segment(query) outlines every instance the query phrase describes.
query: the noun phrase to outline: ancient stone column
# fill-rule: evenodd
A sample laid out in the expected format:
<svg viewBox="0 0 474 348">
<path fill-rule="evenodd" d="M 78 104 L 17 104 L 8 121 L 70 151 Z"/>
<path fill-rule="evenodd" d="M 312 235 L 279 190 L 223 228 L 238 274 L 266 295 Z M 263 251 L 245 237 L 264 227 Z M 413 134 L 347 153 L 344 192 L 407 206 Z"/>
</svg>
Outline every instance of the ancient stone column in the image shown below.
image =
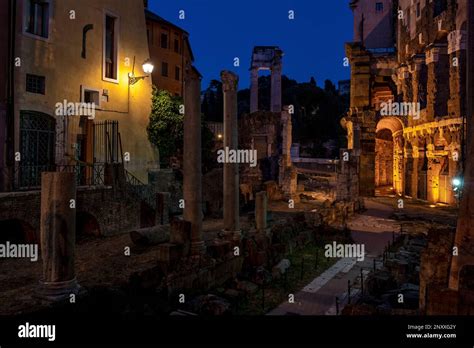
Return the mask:
<svg viewBox="0 0 474 348">
<path fill-rule="evenodd" d="M 185 82 L 185 90 L 184 97 L 185 105 L 184 128 L 183 172 L 183 192 L 185 204 L 184 211 L 184 220 L 191 223 L 191 255 L 199 255 L 205 251 L 204 242 L 202 238 L 202 182 L 201 159 L 201 105 L 200 101 L 201 81 L 201 77 L 197 71 L 192 67 L 188 67 Z"/>
<path fill-rule="evenodd" d="M 256 195 L 255 211 L 256 227 L 258 233 L 262 232 L 266 232 L 265 231 L 267 227 L 267 194 L 264 190 L 263 192 L 258 192 Z"/>
<path fill-rule="evenodd" d="M 250 112 L 253 113 L 258 111 L 258 96 L 259 92 L 258 85 L 258 68 L 252 68 L 251 71 L 251 83 L 250 90 L 251 94 L 250 99 Z"/>
<path fill-rule="evenodd" d="M 43 263 L 43 276 L 40 282 L 39 297 L 51 301 L 58 301 L 66 299 L 73 293 L 77 293 L 79 288 L 75 275 L 75 247 L 76 211 L 75 207 L 76 193 L 76 177 L 74 173 L 56 172 L 43 172 L 41 186 L 41 223 L 40 227 L 41 241 L 41 251 Z"/>
<path fill-rule="evenodd" d="M 235 240 L 240 240 L 239 207 L 239 163 L 225 163 L 224 164 L 223 192 L 224 190 L 223 198 L 224 230 L 226 236 Z M 238 150 L 238 126 L 237 103 L 237 96 L 238 76 L 232 72 L 228 71 L 222 71 L 221 76 L 223 86 L 224 102 L 224 149 L 234 150 Z"/>
<path fill-rule="evenodd" d="M 439 175 L 442 168 L 442 162 L 436 157 L 435 153 L 434 136 L 430 135 L 426 136 L 427 143 L 425 153 L 426 160 L 428 164 L 426 172 L 427 172 L 427 195 L 426 199 L 431 203 L 438 203 L 440 196 L 440 189 L 439 185 L 440 183 L 440 179 Z"/>
<path fill-rule="evenodd" d="M 410 143 L 408 141 L 405 145 L 404 152 L 404 168 L 403 191 L 403 195 L 406 196 L 412 196 L 412 184 L 411 177 L 413 170 L 413 151 Z"/>
<path fill-rule="evenodd" d="M 282 111 L 282 88 L 281 79 L 282 69 L 280 59 L 277 59 L 277 63 L 273 66 L 271 74 L 271 112 L 278 113 Z"/>
<path fill-rule="evenodd" d="M 420 170 L 420 160 L 422 164 L 423 158 L 420 159 L 420 155 L 424 157 L 424 153 L 417 148 L 419 147 L 413 146 L 412 154 L 413 162 L 412 160 L 413 166 L 413 168 L 411 180 L 411 197 L 415 199 L 419 198 L 418 197 L 418 187 L 419 179 L 418 175 Z"/>
<path fill-rule="evenodd" d="M 400 94 L 401 92 L 403 98 L 403 102 L 412 102 L 413 96 L 412 81 L 412 77 L 406 66 L 404 66 L 397 69 L 397 73 L 398 79 L 400 82 Z"/>
<path fill-rule="evenodd" d="M 394 180 L 393 185 L 395 192 L 401 195 L 403 194 L 403 185 L 404 177 L 403 175 L 404 171 L 403 167 L 404 163 L 403 155 L 404 157 L 403 149 L 404 145 L 403 132 L 402 130 L 393 133 L 394 145 Z"/>
<path fill-rule="evenodd" d="M 292 135 L 292 120 L 291 115 L 289 112 L 289 107 L 285 105 L 283 112 L 281 113 L 282 135 L 282 155 L 280 161 L 279 186 L 282 186 L 284 182 L 284 178 L 288 170 L 292 165 L 291 157 Z"/>
</svg>

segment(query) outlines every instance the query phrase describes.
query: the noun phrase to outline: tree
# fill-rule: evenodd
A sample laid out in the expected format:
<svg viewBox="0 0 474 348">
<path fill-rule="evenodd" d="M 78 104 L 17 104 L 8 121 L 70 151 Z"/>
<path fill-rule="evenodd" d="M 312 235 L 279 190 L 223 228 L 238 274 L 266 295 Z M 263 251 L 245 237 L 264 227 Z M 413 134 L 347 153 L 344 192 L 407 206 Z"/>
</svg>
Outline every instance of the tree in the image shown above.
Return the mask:
<svg viewBox="0 0 474 348">
<path fill-rule="evenodd" d="M 182 105 L 182 101 L 180 97 L 172 96 L 170 92 L 163 90 L 159 90 L 153 86 L 152 103 L 152 107 L 149 124 L 147 128 L 148 137 L 151 143 L 158 149 L 160 157 L 160 161 L 163 165 L 167 166 L 171 157 L 178 154 L 183 145 L 183 140 L 184 116 L 179 113 L 180 105 Z"/>
<path fill-rule="evenodd" d="M 168 166 L 170 158 L 174 156 L 181 157 L 184 140 L 184 115 L 180 115 L 180 107 L 183 103 L 182 98 L 173 96 L 168 91 L 160 90 L 153 86 L 152 107 L 149 124 L 147 128 L 148 136 L 151 143 L 158 148 L 159 152 L 161 165 Z M 204 117 L 201 115 L 202 163 L 203 172 L 205 173 L 215 167 L 215 156 L 213 153 L 214 145 L 214 135 L 208 127 Z"/>
<path fill-rule="evenodd" d="M 206 120 L 214 122 L 222 122 L 223 116 L 223 98 L 222 83 L 217 80 L 211 80 L 209 86 L 203 93 L 202 111 L 206 116 Z"/>
</svg>

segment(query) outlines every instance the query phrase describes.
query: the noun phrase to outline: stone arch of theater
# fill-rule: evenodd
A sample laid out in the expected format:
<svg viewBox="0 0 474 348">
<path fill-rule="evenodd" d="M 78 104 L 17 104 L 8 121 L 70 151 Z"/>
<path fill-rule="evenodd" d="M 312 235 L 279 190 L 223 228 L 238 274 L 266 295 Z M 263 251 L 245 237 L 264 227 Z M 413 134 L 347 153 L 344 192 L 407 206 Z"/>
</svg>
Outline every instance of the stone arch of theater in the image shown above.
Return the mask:
<svg viewBox="0 0 474 348">
<path fill-rule="evenodd" d="M 452 179 L 460 173 L 462 160 L 461 155 L 461 122 L 456 119 L 447 120 L 415 126 L 406 126 L 402 120 L 396 117 L 384 117 L 377 122 L 375 136 L 375 186 L 379 192 L 393 192 L 397 194 L 434 203 L 456 204 L 456 201 L 452 185 Z"/>
<path fill-rule="evenodd" d="M 399 194 L 403 194 L 403 187 L 404 143 L 403 132 L 404 126 L 402 121 L 396 117 L 384 117 L 378 121 L 376 128 L 375 147 L 375 188 L 388 188 Z"/>
</svg>

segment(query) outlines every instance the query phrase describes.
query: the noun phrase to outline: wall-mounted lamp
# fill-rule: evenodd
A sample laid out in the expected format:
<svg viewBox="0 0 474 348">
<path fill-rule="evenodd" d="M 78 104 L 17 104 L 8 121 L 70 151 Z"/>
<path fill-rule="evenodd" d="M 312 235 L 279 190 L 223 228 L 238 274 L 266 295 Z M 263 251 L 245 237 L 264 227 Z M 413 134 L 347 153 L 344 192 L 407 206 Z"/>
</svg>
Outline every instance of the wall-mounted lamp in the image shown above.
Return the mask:
<svg viewBox="0 0 474 348">
<path fill-rule="evenodd" d="M 461 190 L 461 189 L 463 185 L 463 181 L 461 177 L 454 177 L 452 180 L 453 191 L 456 191 L 454 192 Z"/>
<path fill-rule="evenodd" d="M 136 84 L 139 81 L 146 78 L 152 73 L 154 69 L 154 65 L 152 63 L 150 59 L 148 59 L 143 63 L 142 68 L 145 74 L 148 74 L 144 76 L 136 76 L 134 75 L 135 57 L 134 58 L 133 68 L 131 73 L 129 73 L 129 84 L 132 85 Z"/>
</svg>

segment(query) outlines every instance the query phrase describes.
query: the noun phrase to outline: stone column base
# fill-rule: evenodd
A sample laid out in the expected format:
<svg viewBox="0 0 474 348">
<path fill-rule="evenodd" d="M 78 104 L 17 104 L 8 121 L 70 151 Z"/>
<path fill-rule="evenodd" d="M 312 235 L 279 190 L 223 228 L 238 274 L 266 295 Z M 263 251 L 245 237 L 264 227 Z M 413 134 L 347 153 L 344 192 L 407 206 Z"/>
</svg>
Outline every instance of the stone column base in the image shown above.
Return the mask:
<svg viewBox="0 0 474 348">
<path fill-rule="evenodd" d="M 51 302 L 58 302 L 66 300 L 69 300 L 70 295 L 73 294 L 78 295 L 82 290 L 75 277 L 74 279 L 68 281 L 60 282 L 46 282 L 40 279 L 40 284 L 35 297 L 39 298 L 39 299 Z"/>
</svg>

